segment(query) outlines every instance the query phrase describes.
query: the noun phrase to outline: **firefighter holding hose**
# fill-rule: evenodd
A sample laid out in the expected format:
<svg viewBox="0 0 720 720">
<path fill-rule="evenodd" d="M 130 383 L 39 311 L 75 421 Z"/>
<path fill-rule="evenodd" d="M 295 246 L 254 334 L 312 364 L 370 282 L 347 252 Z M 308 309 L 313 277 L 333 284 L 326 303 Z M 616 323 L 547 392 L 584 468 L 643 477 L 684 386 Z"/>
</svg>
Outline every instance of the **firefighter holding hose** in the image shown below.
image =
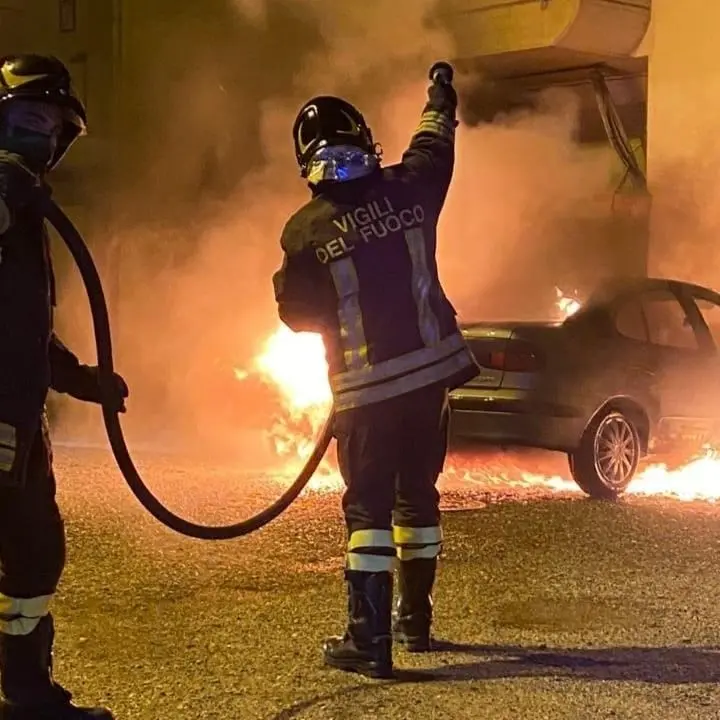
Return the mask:
<svg viewBox="0 0 720 720">
<path fill-rule="evenodd" d="M 453 174 L 457 99 L 450 65 L 439 63 L 432 67 L 428 99 L 415 133 L 399 164 L 382 168 L 379 149 L 360 111 L 341 98 L 325 96 L 312 99 L 301 108 L 292 130 L 297 160 L 313 198 L 289 219 L 282 234 L 283 265 L 273 278 L 280 318 L 293 330 L 321 333 L 326 344 L 335 411 L 335 432 L 339 463 L 346 486 L 343 503 L 348 535 L 345 576 L 348 595 L 348 620 L 345 635 L 325 641 L 324 662 L 333 667 L 374 677 L 392 677 L 392 636 L 412 651 L 430 650 L 431 597 L 442 540 L 437 483 L 447 449 L 448 391 L 477 375 L 478 370 L 458 328 L 454 309 L 442 290 L 436 262 L 436 227 Z M 399 597 L 392 626 L 393 571 L 398 564 Z"/>
<path fill-rule="evenodd" d="M 103 708 L 81 708 L 72 703 L 70 693 L 52 679 L 53 620 L 48 608 L 66 562 L 64 525 L 55 498 L 55 482 L 45 405 L 49 387 L 81 400 L 103 404 L 121 412 L 129 390 L 117 374 L 113 386 L 101 389 L 96 368 L 82 365 L 53 332 L 55 292 L 48 238 L 39 201 L 47 173 L 55 167 L 86 126 L 85 108 L 72 91 L 70 73 L 58 59 L 43 56 L 23 55 L 0 59 L 0 686 L 3 698 L 0 702 L 0 720 L 112 720 L 112 714 Z"/>
</svg>

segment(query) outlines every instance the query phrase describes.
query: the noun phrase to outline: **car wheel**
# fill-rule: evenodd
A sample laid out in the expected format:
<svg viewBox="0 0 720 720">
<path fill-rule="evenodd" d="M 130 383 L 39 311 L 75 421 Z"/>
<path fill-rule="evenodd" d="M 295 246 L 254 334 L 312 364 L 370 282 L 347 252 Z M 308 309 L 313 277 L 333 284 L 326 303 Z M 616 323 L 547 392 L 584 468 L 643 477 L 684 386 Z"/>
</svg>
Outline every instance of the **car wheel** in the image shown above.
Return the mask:
<svg viewBox="0 0 720 720">
<path fill-rule="evenodd" d="M 585 430 L 577 450 L 569 455 L 569 464 L 573 478 L 580 488 L 592 498 L 606 500 L 614 500 L 624 493 L 636 473 L 642 451 L 639 432 L 633 420 L 619 411 L 614 410 L 598 415 Z"/>
</svg>

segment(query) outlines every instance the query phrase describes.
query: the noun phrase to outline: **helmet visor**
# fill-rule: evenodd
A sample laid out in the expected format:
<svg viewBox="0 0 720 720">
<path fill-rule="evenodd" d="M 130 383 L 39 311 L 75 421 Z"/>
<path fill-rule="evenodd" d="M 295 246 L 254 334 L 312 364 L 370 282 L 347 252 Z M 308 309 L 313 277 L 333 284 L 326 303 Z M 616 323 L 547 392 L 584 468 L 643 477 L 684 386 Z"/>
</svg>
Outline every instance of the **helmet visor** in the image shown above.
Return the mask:
<svg viewBox="0 0 720 720">
<path fill-rule="evenodd" d="M 366 176 L 375 170 L 378 166 L 378 157 L 365 152 L 353 146 L 336 145 L 323 147 L 313 155 L 307 166 L 307 180 L 312 184 L 317 184 L 324 181 L 339 182 L 346 182 Z"/>
</svg>

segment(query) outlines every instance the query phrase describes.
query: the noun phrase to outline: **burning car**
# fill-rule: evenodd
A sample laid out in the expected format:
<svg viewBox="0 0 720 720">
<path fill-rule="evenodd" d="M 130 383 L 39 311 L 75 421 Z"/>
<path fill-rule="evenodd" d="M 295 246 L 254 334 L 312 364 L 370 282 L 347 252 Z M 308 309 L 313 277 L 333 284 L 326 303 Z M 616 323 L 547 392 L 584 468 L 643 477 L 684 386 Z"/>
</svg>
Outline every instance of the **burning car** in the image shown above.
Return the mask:
<svg viewBox="0 0 720 720">
<path fill-rule="evenodd" d="M 702 445 L 715 438 L 720 419 L 720 294 L 696 285 L 672 280 L 642 278 L 610 281 L 601 285 L 583 305 L 566 298 L 565 319 L 554 322 L 530 322 L 476 323 L 463 325 L 463 332 L 483 372 L 473 381 L 451 393 L 451 439 L 501 446 L 523 446 L 567 453 L 572 477 L 584 492 L 597 499 L 615 499 L 627 490 L 644 456 L 690 444 Z"/>
</svg>

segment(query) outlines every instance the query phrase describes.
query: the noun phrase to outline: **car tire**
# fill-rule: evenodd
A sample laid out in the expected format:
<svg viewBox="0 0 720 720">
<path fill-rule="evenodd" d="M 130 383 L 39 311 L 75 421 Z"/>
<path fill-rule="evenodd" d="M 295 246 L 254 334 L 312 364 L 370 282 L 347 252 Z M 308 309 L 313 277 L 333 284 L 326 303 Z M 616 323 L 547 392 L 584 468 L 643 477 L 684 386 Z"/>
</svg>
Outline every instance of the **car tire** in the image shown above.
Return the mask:
<svg viewBox="0 0 720 720">
<path fill-rule="evenodd" d="M 642 453 L 642 449 L 639 431 L 633 419 L 617 410 L 610 410 L 598 414 L 590 423 L 583 434 L 577 449 L 568 455 L 570 470 L 575 481 L 582 490 L 592 498 L 602 500 L 616 500 L 624 493 L 635 475 Z"/>
</svg>

